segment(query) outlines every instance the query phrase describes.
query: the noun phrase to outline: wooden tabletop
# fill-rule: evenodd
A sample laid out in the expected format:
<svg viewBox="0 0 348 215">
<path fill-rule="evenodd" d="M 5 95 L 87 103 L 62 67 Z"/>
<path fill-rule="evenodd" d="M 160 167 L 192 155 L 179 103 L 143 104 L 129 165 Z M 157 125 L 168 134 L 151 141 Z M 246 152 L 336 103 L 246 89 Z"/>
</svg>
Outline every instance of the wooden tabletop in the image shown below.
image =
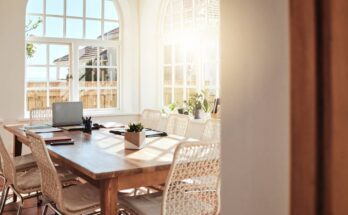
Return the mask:
<svg viewBox="0 0 348 215">
<path fill-rule="evenodd" d="M 147 138 L 147 144 L 142 150 L 125 150 L 124 145 L 124 137 L 110 133 L 106 128 L 99 130 L 93 130 L 91 135 L 78 131 L 66 131 L 40 134 L 45 138 L 50 138 L 60 136 L 70 136 L 74 141 L 74 145 L 48 146 L 48 150 L 51 156 L 55 161 L 71 170 L 76 174 L 82 177 L 98 187 L 100 191 L 100 201 L 101 213 L 105 215 L 114 215 L 118 214 L 117 205 L 118 200 L 117 191 L 124 189 L 165 183 L 173 157 L 176 146 L 183 140 L 188 140 L 183 137 L 175 136 Z M 14 155 L 18 157 L 21 153 L 21 148 L 22 144 L 28 145 L 29 143 L 23 130 L 23 125 L 4 125 L 4 128 L 14 135 Z"/>
<path fill-rule="evenodd" d="M 71 167 L 75 168 L 92 179 L 97 180 L 124 175 L 129 175 L 160 170 L 169 169 L 172 161 L 175 148 L 179 142 L 186 139 L 183 137 L 171 135 L 164 137 L 160 137 L 146 138 L 147 146 L 140 150 L 126 150 L 124 147 L 124 137 L 119 135 L 112 134 L 106 129 L 93 130 L 91 135 L 78 131 L 66 131 L 50 133 L 41 133 L 40 135 L 46 138 L 60 136 L 68 136 L 74 139 L 74 145 L 48 146 L 49 153 L 53 158 L 58 159 Z M 5 125 L 4 128 L 18 137 L 23 144 L 28 144 L 26 138 L 24 131 L 22 130 L 23 126 L 11 126 Z"/>
</svg>

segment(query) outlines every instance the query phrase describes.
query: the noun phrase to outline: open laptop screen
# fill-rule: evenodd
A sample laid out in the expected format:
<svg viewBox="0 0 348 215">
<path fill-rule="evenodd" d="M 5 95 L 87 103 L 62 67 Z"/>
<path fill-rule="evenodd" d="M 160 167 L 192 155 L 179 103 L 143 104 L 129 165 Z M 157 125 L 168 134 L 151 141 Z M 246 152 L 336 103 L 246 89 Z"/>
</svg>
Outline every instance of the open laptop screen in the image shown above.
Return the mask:
<svg viewBox="0 0 348 215">
<path fill-rule="evenodd" d="M 65 126 L 76 125 L 80 125 L 82 124 L 83 110 L 83 106 L 82 102 L 60 102 L 58 103 L 53 103 L 52 108 L 53 119 L 52 124 L 54 126 Z"/>
</svg>

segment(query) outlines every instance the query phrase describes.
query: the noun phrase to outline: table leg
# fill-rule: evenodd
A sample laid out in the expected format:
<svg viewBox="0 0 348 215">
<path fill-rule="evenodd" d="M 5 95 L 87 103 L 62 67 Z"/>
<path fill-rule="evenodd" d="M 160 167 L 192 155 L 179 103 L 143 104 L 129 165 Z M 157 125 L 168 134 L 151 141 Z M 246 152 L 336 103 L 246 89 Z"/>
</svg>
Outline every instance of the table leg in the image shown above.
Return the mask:
<svg viewBox="0 0 348 215">
<path fill-rule="evenodd" d="M 100 194 L 101 200 L 101 213 L 104 215 L 116 215 L 118 211 L 117 205 L 118 197 L 117 199 L 118 185 L 118 178 L 112 178 L 110 179 L 106 179 L 101 181 L 100 184 L 100 188 L 101 196 Z"/>
<path fill-rule="evenodd" d="M 17 136 L 14 136 L 13 152 L 14 156 L 14 157 L 19 156 L 21 156 L 22 152 L 22 142 L 20 142 Z M 13 195 L 13 202 L 16 202 L 17 201 L 17 197 L 14 193 Z"/>
<path fill-rule="evenodd" d="M 15 156 L 20 156 L 22 153 L 22 143 L 18 140 L 17 136 L 14 136 L 13 152 L 14 156 L 17 157 Z"/>
</svg>

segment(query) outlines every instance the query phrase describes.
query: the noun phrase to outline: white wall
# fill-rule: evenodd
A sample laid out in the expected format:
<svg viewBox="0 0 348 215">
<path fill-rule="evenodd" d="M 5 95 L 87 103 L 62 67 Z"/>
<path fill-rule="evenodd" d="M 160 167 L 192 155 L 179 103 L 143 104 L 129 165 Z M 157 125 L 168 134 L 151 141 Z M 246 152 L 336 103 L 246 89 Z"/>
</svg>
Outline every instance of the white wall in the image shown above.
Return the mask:
<svg viewBox="0 0 348 215">
<path fill-rule="evenodd" d="M 160 85 L 162 78 L 160 74 L 160 58 L 159 60 L 160 52 L 160 42 L 159 40 L 161 35 L 160 28 L 162 14 L 161 13 L 164 8 L 164 4 L 169 0 L 141 0 L 139 6 L 140 30 L 140 78 L 141 76 L 140 92 L 141 104 L 140 102 L 141 109 L 146 108 L 161 108 L 161 90 Z"/>
<path fill-rule="evenodd" d="M 288 0 L 221 0 L 222 16 L 222 113 L 222 143 L 223 169 L 222 198 L 223 203 L 222 214 L 241 215 L 289 215 L 289 85 L 289 75 Z"/>
</svg>

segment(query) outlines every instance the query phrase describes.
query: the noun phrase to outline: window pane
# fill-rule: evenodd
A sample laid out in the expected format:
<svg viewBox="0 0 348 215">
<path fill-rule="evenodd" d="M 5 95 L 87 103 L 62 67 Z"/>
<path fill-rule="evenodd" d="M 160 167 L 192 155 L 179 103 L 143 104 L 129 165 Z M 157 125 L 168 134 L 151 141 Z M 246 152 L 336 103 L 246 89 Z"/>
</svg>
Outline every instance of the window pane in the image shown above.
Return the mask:
<svg viewBox="0 0 348 215">
<path fill-rule="evenodd" d="M 107 19 L 114 20 L 118 20 L 118 18 L 116 8 L 113 2 L 113 0 L 105 0 L 104 5 L 104 18 Z"/>
<path fill-rule="evenodd" d="M 210 64 L 206 66 L 205 75 L 204 74 L 205 78 L 205 83 L 204 81 L 205 86 L 209 87 L 216 86 L 217 78 L 218 69 L 217 71 L 217 65 L 213 64 Z"/>
<path fill-rule="evenodd" d="M 33 47 L 33 53 L 32 57 L 27 57 L 27 64 L 30 65 L 46 65 L 47 63 L 47 45 L 43 44 L 32 43 Z"/>
<path fill-rule="evenodd" d="M 183 8 L 183 1 L 181 0 L 175 0 L 177 1 L 172 1 L 173 7 L 173 11 L 178 12 L 176 13 L 182 12 Z"/>
<path fill-rule="evenodd" d="M 29 0 L 27 4 L 27 13 L 37 13 L 42 14 L 43 12 L 43 0 Z"/>
<path fill-rule="evenodd" d="M 172 89 L 170 88 L 164 88 L 164 105 L 168 105 L 172 103 Z"/>
<path fill-rule="evenodd" d="M 100 93 L 100 108 L 109 108 L 116 107 L 117 90 L 115 89 L 110 89 L 106 90 L 101 90 Z"/>
<path fill-rule="evenodd" d="M 80 100 L 83 104 L 83 107 L 89 109 L 93 108 L 97 108 L 97 91 L 95 90 L 80 90 Z"/>
<path fill-rule="evenodd" d="M 69 66 L 70 55 L 69 46 L 70 45 L 49 45 L 49 64 L 52 65 L 65 66 Z"/>
<path fill-rule="evenodd" d="M 174 91 L 174 99 L 175 103 L 179 106 L 182 106 L 183 104 L 184 96 L 184 92 L 183 88 L 175 88 Z"/>
<path fill-rule="evenodd" d="M 43 20 L 42 16 L 37 16 L 31 15 L 33 16 L 27 16 L 26 21 L 26 25 L 25 29 L 27 37 L 28 36 L 42 36 L 43 34 Z M 38 22 L 41 21 L 40 23 Z"/>
<path fill-rule="evenodd" d="M 86 16 L 92 18 L 101 18 L 101 0 L 86 0 Z"/>
<path fill-rule="evenodd" d="M 119 23 L 115 22 L 109 22 L 105 21 L 104 24 L 104 39 L 107 40 L 118 40 L 119 38 Z"/>
<path fill-rule="evenodd" d="M 172 74 L 171 67 L 164 67 L 164 84 L 167 85 L 172 85 Z"/>
<path fill-rule="evenodd" d="M 58 102 L 65 102 L 69 101 L 69 90 L 67 89 L 50 89 L 49 92 L 49 103 L 51 107 L 53 103 Z"/>
<path fill-rule="evenodd" d="M 197 76 L 196 78 L 197 70 L 196 72 L 196 67 L 195 67 L 192 65 L 187 65 L 186 77 L 186 81 L 188 86 L 195 86 L 196 84 Z"/>
<path fill-rule="evenodd" d="M 206 22 L 207 13 L 207 9 L 206 2 L 208 0 L 195 0 L 195 16 L 196 20 L 195 21 L 197 25 L 204 25 Z"/>
<path fill-rule="evenodd" d="M 66 87 L 70 86 L 67 84 L 69 83 L 67 78 L 69 74 L 69 68 L 67 67 L 51 67 L 49 70 L 49 86 L 52 87 Z"/>
<path fill-rule="evenodd" d="M 209 103 L 213 103 L 215 98 L 216 98 L 216 89 L 205 89 L 206 96 Z"/>
<path fill-rule="evenodd" d="M 184 55 L 183 49 L 179 46 L 176 46 L 175 49 L 175 63 L 177 64 L 181 64 L 183 63 Z"/>
<path fill-rule="evenodd" d="M 109 48 L 100 47 L 100 65 L 103 66 L 116 66 L 117 64 L 116 59 L 117 50 L 116 48 L 112 48 L 108 47 Z"/>
<path fill-rule="evenodd" d="M 182 66 L 176 66 L 175 69 L 175 85 L 183 85 L 184 81 L 184 77 L 183 68 Z"/>
<path fill-rule="evenodd" d="M 83 17 L 83 0 L 67 0 L 67 16 L 72 16 Z"/>
<path fill-rule="evenodd" d="M 214 40 L 212 43 L 208 44 L 206 53 L 207 53 L 207 61 L 211 62 L 215 62 L 218 61 L 218 44 L 213 42 L 215 42 Z"/>
<path fill-rule="evenodd" d="M 97 47 L 87 46 L 80 46 L 79 49 L 79 65 L 82 66 L 92 66 L 97 65 L 97 53 L 98 49 Z"/>
<path fill-rule="evenodd" d="M 173 28 L 177 30 L 180 29 L 181 29 L 182 25 L 180 24 L 182 24 L 181 19 L 182 21 L 182 14 L 180 13 L 175 13 L 173 16 Z"/>
<path fill-rule="evenodd" d="M 27 93 L 27 111 L 29 111 L 34 108 L 42 108 L 47 107 L 47 91 L 45 90 L 28 90 Z"/>
<path fill-rule="evenodd" d="M 82 19 L 77 19 L 67 18 L 66 23 L 66 37 L 69 38 L 83 38 L 83 23 Z"/>
<path fill-rule="evenodd" d="M 164 63 L 167 64 L 171 64 L 172 60 L 171 58 L 172 58 L 171 46 L 165 46 L 164 49 Z"/>
<path fill-rule="evenodd" d="M 27 88 L 42 87 L 46 87 L 47 79 L 47 68 L 45 67 L 27 67 L 26 74 L 26 78 Z"/>
<path fill-rule="evenodd" d="M 196 88 L 187 88 L 186 91 L 186 95 L 188 99 L 189 97 L 197 92 Z"/>
<path fill-rule="evenodd" d="M 117 71 L 116 69 L 104 68 L 102 69 L 100 69 L 100 86 L 103 87 L 117 87 Z"/>
<path fill-rule="evenodd" d="M 50 17 L 46 17 L 46 36 L 51 37 L 63 37 L 63 18 Z"/>
<path fill-rule="evenodd" d="M 64 14 L 64 0 L 46 0 L 46 14 L 59 15 L 63 16 Z"/>
<path fill-rule="evenodd" d="M 89 39 L 101 39 L 101 21 L 91 20 L 86 20 L 86 38 Z"/>
<path fill-rule="evenodd" d="M 87 87 L 96 88 L 97 86 L 97 69 L 87 68 L 83 68 L 85 69 L 80 69 L 79 74 L 80 72 L 79 77 L 80 87 Z"/>
</svg>

